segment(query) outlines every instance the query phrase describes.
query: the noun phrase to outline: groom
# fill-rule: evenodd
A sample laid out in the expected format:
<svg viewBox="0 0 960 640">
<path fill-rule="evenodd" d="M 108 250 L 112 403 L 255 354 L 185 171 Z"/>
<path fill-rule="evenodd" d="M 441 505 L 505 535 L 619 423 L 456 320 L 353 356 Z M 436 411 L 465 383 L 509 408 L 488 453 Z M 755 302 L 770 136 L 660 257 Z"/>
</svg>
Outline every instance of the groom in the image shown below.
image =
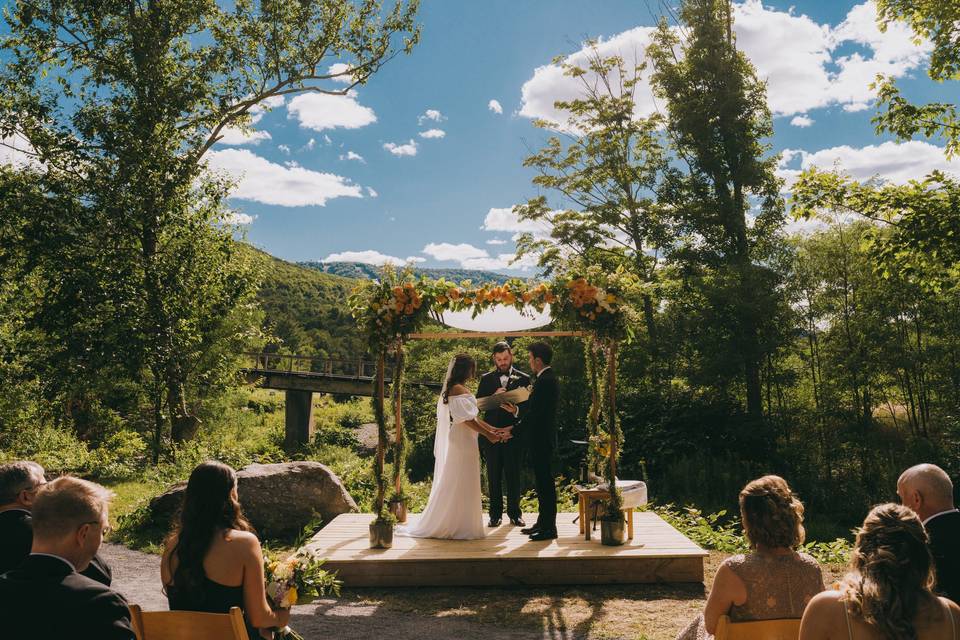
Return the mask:
<svg viewBox="0 0 960 640">
<path fill-rule="evenodd" d="M 527 433 L 530 440 L 532 461 L 535 475 L 535 489 L 538 497 L 539 511 L 537 522 L 531 527 L 522 530 L 533 542 L 557 539 L 556 515 L 557 511 L 557 495 L 551 468 L 553 459 L 556 437 L 556 416 L 559 397 L 559 384 L 550 364 L 552 360 L 552 349 L 547 343 L 537 342 L 529 345 L 529 365 L 536 377 L 529 400 L 520 407 L 509 403 L 502 404 L 501 408 L 519 418 L 520 427 Z"/>
<path fill-rule="evenodd" d="M 507 441 L 492 443 L 481 437 L 480 444 L 486 462 L 489 492 L 489 527 L 501 526 L 503 510 L 503 480 L 505 475 L 507 500 L 507 515 L 514 526 L 525 527 L 520 508 L 520 469 L 521 447 L 520 438 L 513 438 Z M 493 359 L 496 369 L 481 376 L 476 396 L 481 398 L 529 386 L 531 376 L 513 367 L 513 356 L 511 346 L 506 342 L 500 341 L 493 346 Z M 498 429 L 514 426 L 518 420 L 515 416 L 498 407 L 487 411 L 484 420 Z"/>
</svg>

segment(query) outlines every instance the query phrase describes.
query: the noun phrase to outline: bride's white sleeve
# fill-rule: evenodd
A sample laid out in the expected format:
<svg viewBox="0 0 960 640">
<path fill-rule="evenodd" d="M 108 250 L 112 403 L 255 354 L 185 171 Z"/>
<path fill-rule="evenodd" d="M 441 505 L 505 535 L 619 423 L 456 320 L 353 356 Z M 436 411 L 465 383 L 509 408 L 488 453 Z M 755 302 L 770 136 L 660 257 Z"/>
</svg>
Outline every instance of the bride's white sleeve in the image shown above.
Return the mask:
<svg viewBox="0 0 960 640">
<path fill-rule="evenodd" d="M 465 395 L 449 398 L 449 409 L 453 423 L 461 423 L 477 418 L 479 411 L 475 398 L 471 395 Z"/>
</svg>

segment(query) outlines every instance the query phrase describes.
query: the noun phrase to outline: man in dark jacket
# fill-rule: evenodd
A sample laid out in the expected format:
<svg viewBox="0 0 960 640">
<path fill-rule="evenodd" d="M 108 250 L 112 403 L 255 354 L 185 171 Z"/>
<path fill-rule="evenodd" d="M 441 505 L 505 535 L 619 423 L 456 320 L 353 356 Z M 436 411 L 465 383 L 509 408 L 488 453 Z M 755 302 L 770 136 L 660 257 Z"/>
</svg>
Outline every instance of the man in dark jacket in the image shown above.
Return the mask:
<svg viewBox="0 0 960 640">
<path fill-rule="evenodd" d="M 556 440 L 556 416 L 559 399 L 559 384 L 550 364 L 552 360 L 552 349 L 547 343 L 537 342 L 528 346 L 530 367 L 536 376 L 531 394 L 525 407 L 518 407 L 508 403 L 501 405 L 504 410 L 520 418 L 520 427 L 530 442 L 531 459 L 535 477 L 535 485 L 539 506 L 538 521 L 531 527 L 522 530 L 533 541 L 553 540 L 557 537 L 556 517 L 557 511 L 557 496 L 552 469 Z"/>
<path fill-rule="evenodd" d="M 15 568 L 30 554 L 33 538 L 33 529 L 31 511 L 33 501 L 40 488 L 46 484 L 44 468 L 33 461 L 18 461 L 0 465 L 0 542 L 0 574 Z M 96 555 L 82 574 L 109 587 L 112 580 L 112 572 L 108 563 Z"/>
<path fill-rule="evenodd" d="M 936 567 L 937 581 L 936 592 L 960 604 L 960 513 L 955 507 L 952 480 L 939 466 L 931 464 L 920 464 L 905 470 L 898 481 L 897 491 L 902 503 L 918 514 L 929 536 L 929 545 Z"/>
<path fill-rule="evenodd" d="M 503 480 L 505 479 L 507 499 L 507 515 L 514 526 L 525 527 L 520 508 L 520 470 L 522 438 L 515 428 L 512 439 L 502 442 L 491 443 L 485 438 L 478 439 L 486 462 L 489 494 L 489 527 L 501 526 L 503 512 Z M 497 342 L 493 349 L 493 358 L 496 369 L 481 376 L 476 395 L 478 399 L 529 386 L 530 376 L 514 367 L 512 350 L 508 342 Z M 517 417 L 499 407 L 485 411 L 484 421 L 497 428 L 505 428 L 517 425 Z"/>
<path fill-rule="evenodd" d="M 32 551 L 18 567 L 0 576 L 0 618 L 3 622 L 3 636 L 14 638 L 88 638 L 102 640 L 134 640 L 126 600 L 108 587 L 79 573 L 86 568 L 100 547 L 104 533 L 108 530 L 108 510 L 109 492 L 98 484 L 71 477 L 62 477 L 39 489 L 32 505 L 33 533 Z"/>
</svg>

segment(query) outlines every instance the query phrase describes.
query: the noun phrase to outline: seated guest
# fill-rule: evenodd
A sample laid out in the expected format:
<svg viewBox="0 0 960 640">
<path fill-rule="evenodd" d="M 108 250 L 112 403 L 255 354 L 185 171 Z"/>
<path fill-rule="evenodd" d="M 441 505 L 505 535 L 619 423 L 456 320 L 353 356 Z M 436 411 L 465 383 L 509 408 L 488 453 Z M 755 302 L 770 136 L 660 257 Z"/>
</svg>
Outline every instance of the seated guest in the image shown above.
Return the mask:
<svg viewBox="0 0 960 640">
<path fill-rule="evenodd" d="M 877 640 L 898 639 L 923 640 L 957 640 L 960 636 L 960 607 L 946 598 L 938 598 L 931 590 L 934 581 L 933 566 L 926 533 L 917 515 L 906 507 L 891 503 L 875 507 L 868 515 L 859 531 L 851 558 L 851 573 L 844 578 L 839 589 L 818 594 L 808 605 L 801 623 L 800 640 Z"/>
<path fill-rule="evenodd" d="M 732 556 L 723 562 L 718 569 L 703 614 L 678 635 L 678 640 L 708 639 L 715 632 L 721 616 L 728 615 L 734 622 L 802 617 L 805 605 L 823 588 L 822 572 L 814 558 L 795 550 L 804 542 L 803 507 L 784 479 L 777 476 L 769 475 L 749 482 L 738 495 L 744 533 L 752 549 L 751 553 Z"/>
<path fill-rule="evenodd" d="M 936 592 L 960 604 L 960 512 L 955 508 L 952 481 L 940 467 L 930 464 L 920 464 L 905 470 L 898 481 L 897 491 L 902 504 L 915 512 L 920 518 L 929 538 L 929 544 L 936 570 Z"/>
<path fill-rule="evenodd" d="M 289 610 L 272 611 L 266 597 L 262 549 L 258 539 L 242 513 L 238 498 L 236 473 L 227 465 L 212 461 L 203 463 L 192 471 L 185 493 L 183 505 L 172 532 L 166 542 L 161 564 L 161 577 L 171 610 L 180 610 L 225 613 L 233 607 L 242 607 L 251 639 L 259 637 L 258 630 L 285 626 L 289 620 Z"/>
<path fill-rule="evenodd" d="M 38 464 L 30 461 L 18 461 L 0 465 L 0 541 L 0 574 L 16 567 L 27 557 L 31 550 L 33 535 L 31 512 L 32 503 L 40 487 L 46 484 L 44 468 Z M 109 587 L 112 580 L 112 571 L 106 562 L 96 554 L 87 567 L 80 572 L 84 575 Z"/>
<path fill-rule="evenodd" d="M 39 489 L 31 504 L 32 526 L 32 551 L 16 568 L 0 576 L 0 618 L 3 638 L 96 638 L 102 640 L 134 640 L 127 604 L 123 597 L 103 584 L 78 573 L 87 566 L 100 547 L 104 533 L 109 530 L 108 519 L 109 492 L 98 484 L 71 477 L 61 477 Z"/>
</svg>

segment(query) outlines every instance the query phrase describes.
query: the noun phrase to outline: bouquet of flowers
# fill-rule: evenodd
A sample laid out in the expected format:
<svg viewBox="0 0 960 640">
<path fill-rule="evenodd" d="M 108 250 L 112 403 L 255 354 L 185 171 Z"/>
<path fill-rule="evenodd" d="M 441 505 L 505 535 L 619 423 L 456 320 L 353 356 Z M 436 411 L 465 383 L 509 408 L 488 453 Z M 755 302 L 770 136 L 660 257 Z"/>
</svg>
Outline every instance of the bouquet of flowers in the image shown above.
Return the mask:
<svg viewBox="0 0 960 640">
<path fill-rule="evenodd" d="M 323 561 L 309 552 L 300 551 L 282 560 L 273 559 L 265 555 L 264 566 L 267 598 L 273 609 L 286 609 L 291 607 L 303 598 L 319 597 L 327 594 L 340 595 L 341 581 L 337 579 L 336 574 L 322 568 Z M 305 640 L 302 636 L 288 626 L 274 631 L 274 640 Z"/>
</svg>

